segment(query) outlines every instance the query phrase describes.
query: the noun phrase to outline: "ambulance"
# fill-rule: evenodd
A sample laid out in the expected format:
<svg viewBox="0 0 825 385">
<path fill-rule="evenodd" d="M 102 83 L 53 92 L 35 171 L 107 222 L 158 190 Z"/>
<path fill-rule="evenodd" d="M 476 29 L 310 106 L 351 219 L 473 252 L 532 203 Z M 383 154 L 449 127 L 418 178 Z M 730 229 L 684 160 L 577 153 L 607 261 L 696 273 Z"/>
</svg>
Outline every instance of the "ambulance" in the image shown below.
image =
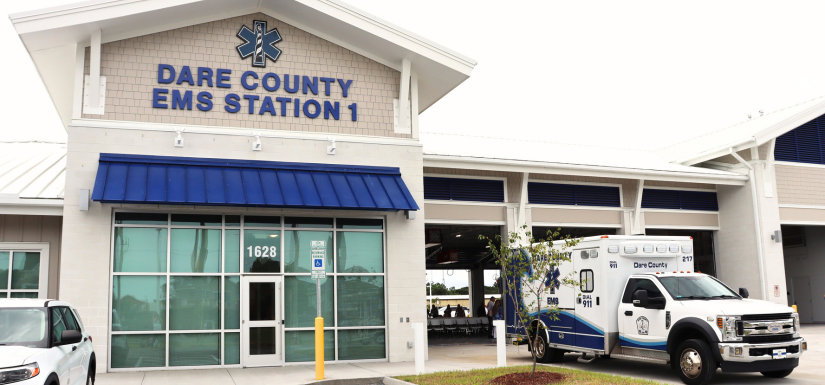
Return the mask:
<svg viewBox="0 0 825 385">
<path fill-rule="evenodd" d="M 790 307 L 766 301 L 749 299 L 747 288 L 732 289 L 714 277 L 694 270 L 693 243 L 691 237 L 663 236 L 606 235 L 585 238 L 568 250 L 571 261 L 562 263 L 546 277 L 516 277 L 516 290 L 520 291 L 522 279 L 540 279 L 547 290 L 538 298 L 522 298 L 505 293 L 505 313 L 508 335 L 517 344 L 528 344 L 526 338 L 534 339 L 537 329 L 539 341 L 535 348 L 539 363 L 561 362 L 565 353 L 580 353 L 579 361 L 592 362 L 599 358 L 624 359 L 652 363 L 669 364 L 685 384 L 705 384 L 711 381 L 717 369 L 727 372 L 758 372 L 770 378 L 787 377 L 798 364 L 802 353 L 807 350 L 807 343 L 800 335 L 799 316 Z M 528 329 L 518 323 L 513 296 L 521 307 L 541 300 L 541 316 L 535 321 L 537 307 L 527 310 L 534 320 Z M 582 283 L 572 288 L 560 283 L 565 276 Z M 553 318 L 548 308 L 556 304 L 559 310 Z M 560 250 L 565 241 L 556 241 L 553 246 Z"/>
</svg>

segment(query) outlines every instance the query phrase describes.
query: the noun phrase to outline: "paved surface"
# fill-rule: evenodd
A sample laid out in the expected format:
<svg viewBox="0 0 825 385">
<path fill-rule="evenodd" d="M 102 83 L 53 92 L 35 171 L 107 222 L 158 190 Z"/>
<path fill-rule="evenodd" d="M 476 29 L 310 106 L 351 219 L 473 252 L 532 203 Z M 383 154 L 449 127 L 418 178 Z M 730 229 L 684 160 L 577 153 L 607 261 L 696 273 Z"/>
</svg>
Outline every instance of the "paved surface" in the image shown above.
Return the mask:
<svg viewBox="0 0 825 385">
<path fill-rule="evenodd" d="M 97 385 L 149 385 L 235 385 L 255 383 L 268 383 L 276 379 L 279 385 L 305 384 L 314 382 L 314 365 L 304 365 L 269 368 L 221 369 L 112 373 L 98 374 Z M 809 349 L 800 361 L 800 365 L 788 378 L 780 380 L 766 378 L 759 374 L 732 374 L 717 372 L 714 384 L 782 384 L 797 385 L 820 384 L 825 382 L 825 325 L 809 325 L 802 328 L 802 334 L 809 343 Z M 455 370 L 466 370 L 496 366 L 495 345 L 475 343 L 467 345 L 429 346 L 429 359 L 426 364 L 426 372 Z M 577 363 L 577 354 L 567 354 L 563 363 L 556 366 L 615 374 L 676 384 L 681 383 L 677 375 L 664 365 L 613 359 L 601 359 L 588 364 Z M 414 362 L 397 363 L 366 363 L 326 365 L 326 379 L 365 378 L 414 374 Z M 507 366 L 526 365 L 532 362 L 526 347 L 507 346 Z"/>
</svg>

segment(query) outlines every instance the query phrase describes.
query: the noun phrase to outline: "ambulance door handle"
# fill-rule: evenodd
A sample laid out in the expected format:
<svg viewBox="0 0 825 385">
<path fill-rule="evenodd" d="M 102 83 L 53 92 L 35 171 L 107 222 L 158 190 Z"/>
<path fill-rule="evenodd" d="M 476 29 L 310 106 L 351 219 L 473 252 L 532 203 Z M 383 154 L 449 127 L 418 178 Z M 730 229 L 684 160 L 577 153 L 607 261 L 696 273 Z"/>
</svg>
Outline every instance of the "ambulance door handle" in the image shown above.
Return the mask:
<svg viewBox="0 0 825 385">
<path fill-rule="evenodd" d="M 625 311 L 624 315 L 625 314 L 627 316 L 632 316 L 633 314 L 633 312 L 631 311 Z"/>
<path fill-rule="evenodd" d="M 599 306 L 600 302 L 600 300 L 598 296 L 596 299 L 596 305 Z"/>
</svg>

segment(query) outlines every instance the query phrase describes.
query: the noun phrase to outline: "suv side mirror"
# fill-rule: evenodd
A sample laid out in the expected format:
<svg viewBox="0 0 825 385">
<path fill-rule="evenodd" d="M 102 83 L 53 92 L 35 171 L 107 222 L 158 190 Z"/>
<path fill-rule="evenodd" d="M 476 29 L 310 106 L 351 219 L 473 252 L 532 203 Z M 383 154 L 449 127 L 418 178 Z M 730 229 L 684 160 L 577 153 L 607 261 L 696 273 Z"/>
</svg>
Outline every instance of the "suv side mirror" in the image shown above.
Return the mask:
<svg viewBox="0 0 825 385">
<path fill-rule="evenodd" d="M 740 287 L 739 290 L 739 295 L 744 298 L 748 298 L 749 297 L 749 293 L 747 289 L 743 287 Z"/>
<path fill-rule="evenodd" d="M 648 294 L 647 290 L 641 289 L 634 292 L 633 297 L 633 307 L 640 307 L 645 308 L 649 305 Z"/>
<path fill-rule="evenodd" d="M 55 345 L 59 346 L 62 345 L 69 345 L 73 344 L 80 343 L 83 338 L 81 332 L 74 330 L 63 330 L 61 337 L 61 341 Z"/>
</svg>

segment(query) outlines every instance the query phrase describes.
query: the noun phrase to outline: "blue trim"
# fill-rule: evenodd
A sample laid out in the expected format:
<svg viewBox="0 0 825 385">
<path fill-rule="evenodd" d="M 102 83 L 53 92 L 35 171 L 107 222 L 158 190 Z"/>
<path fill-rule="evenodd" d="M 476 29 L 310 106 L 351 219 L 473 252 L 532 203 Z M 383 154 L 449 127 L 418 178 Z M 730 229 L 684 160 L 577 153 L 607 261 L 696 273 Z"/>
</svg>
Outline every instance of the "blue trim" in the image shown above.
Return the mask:
<svg viewBox="0 0 825 385">
<path fill-rule="evenodd" d="M 631 347 L 658 350 L 666 351 L 667 341 L 660 341 L 652 342 L 640 341 L 634 340 L 620 335 L 621 346 L 626 347 Z"/>
<path fill-rule="evenodd" d="M 425 199 L 432 200 L 446 200 L 467 201 L 490 202 L 504 202 L 504 182 L 501 180 L 490 180 L 455 178 L 428 177 L 424 177 L 424 193 Z"/>
<path fill-rule="evenodd" d="M 643 191 L 642 204 L 642 208 L 660 209 L 664 209 L 714 211 L 718 211 L 717 192 L 689 191 L 671 190 L 651 189 L 645 188 Z"/>
<path fill-rule="evenodd" d="M 172 157 L 114 154 L 101 154 L 92 196 L 92 200 L 106 203 L 165 204 L 185 204 L 215 206 L 240 206 L 327 209 L 377 210 L 384 211 L 419 210 L 418 206 L 401 177 L 400 168 L 302 163 L 233 160 L 223 159 Z"/>
<path fill-rule="evenodd" d="M 532 204 L 570 205 L 583 206 L 612 207 L 621 207 L 619 187 L 603 186 L 581 185 L 554 183 L 534 182 L 528 182 L 528 201 Z"/>
<path fill-rule="evenodd" d="M 812 120 L 776 138 L 775 149 L 775 160 L 782 161 L 815 164 L 825 164 L 825 114 Z"/>
</svg>

